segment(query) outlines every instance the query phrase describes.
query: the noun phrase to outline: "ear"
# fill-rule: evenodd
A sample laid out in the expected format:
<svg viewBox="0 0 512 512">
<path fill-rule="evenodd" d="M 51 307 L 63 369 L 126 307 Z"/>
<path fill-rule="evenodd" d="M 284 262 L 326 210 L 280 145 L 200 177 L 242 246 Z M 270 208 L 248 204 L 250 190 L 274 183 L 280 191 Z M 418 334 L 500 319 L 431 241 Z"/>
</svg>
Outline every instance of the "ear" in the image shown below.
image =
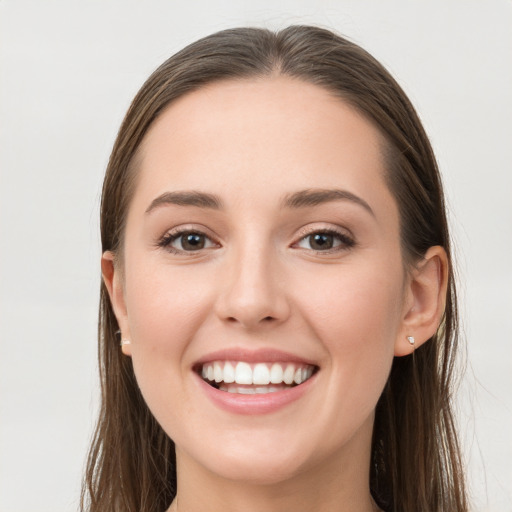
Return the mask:
<svg viewBox="0 0 512 512">
<path fill-rule="evenodd" d="M 103 280 L 108 291 L 111 303 L 119 326 L 121 331 L 121 340 L 131 340 L 128 321 L 127 311 L 125 301 L 122 274 L 121 270 L 115 260 L 115 254 L 111 251 L 107 251 L 103 253 L 101 260 L 101 265 Z M 131 356 L 131 344 L 124 344 L 120 346 L 124 355 Z"/>
<path fill-rule="evenodd" d="M 424 257 L 412 271 L 407 285 L 401 329 L 398 338 L 395 343 L 395 356 L 402 356 L 410 354 L 413 350 L 427 341 L 436 333 L 442 319 L 445 307 L 448 281 L 448 260 L 445 249 L 439 246 L 434 246 L 427 251 Z M 415 338 L 412 345 L 407 338 L 411 336 Z"/>
</svg>

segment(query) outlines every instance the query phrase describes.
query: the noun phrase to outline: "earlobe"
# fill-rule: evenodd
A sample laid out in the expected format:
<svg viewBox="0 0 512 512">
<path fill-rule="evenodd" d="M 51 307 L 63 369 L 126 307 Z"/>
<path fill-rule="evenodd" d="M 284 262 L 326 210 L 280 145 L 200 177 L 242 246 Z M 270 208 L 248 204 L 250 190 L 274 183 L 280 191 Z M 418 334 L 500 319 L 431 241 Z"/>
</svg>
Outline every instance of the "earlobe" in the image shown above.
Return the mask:
<svg viewBox="0 0 512 512">
<path fill-rule="evenodd" d="M 101 262 L 102 276 L 109 295 L 113 310 L 119 326 L 121 338 L 124 342 L 130 339 L 130 334 L 128 324 L 127 311 L 125 302 L 123 284 L 121 271 L 115 261 L 115 254 L 111 251 L 107 251 L 102 254 Z M 124 355 L 131 356 L 131 347 L 130 343 L 121 343 L 121 349 Z"/>
<path fill-rule="evenodd" d="M 407 295 L 404 305 L 402 324 L 395 346 L 395 356 L 401 356 L 408 355 L 432 337 L 436 332 L 441 322 L 445 306 L 448 281 L 448 260 L 445 249 L 437 245 L 428 250 L 423 258 L 411 273 L 407 289 Z M 414 344 L 409 340 L 414 338 Z"/>
</svg>

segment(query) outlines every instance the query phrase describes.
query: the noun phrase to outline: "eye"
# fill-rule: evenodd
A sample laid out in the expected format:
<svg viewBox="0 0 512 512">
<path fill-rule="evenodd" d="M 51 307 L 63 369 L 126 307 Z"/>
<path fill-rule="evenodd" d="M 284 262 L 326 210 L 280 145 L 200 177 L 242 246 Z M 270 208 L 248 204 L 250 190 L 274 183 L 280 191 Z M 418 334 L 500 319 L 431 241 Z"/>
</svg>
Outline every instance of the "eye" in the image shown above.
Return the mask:
<svg viewBox="0 0 512 512">
<path fill-rule="evenodd" d="M 296 245 L 298 247 L 319 252 L 324 252 L 341 250 L 355 246 L 354 240 L 345 234 L 332 230 L 323 230 L 319 231 L 313 232 L 302 238 Z"/>
<path fill-rule="evenodd" d="M 194 252 L 213 247 L 215 247 L 217 244 L 204 234 L 198 231 L 181 231 L 179 232 L 169 233 L 162 239 L 159 245 L 166 248 L 172 252 L 176 253 L 185 252 Z"/>
</svg>

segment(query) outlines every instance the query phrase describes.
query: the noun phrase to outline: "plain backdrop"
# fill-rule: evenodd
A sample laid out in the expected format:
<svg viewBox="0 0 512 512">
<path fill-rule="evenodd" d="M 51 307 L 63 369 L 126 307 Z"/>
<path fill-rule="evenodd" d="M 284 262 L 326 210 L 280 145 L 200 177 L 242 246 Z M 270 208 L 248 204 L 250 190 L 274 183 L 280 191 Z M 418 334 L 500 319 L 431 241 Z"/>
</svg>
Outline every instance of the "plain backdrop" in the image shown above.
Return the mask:
<svg viewBox="0 0 512 512">
<path fill-rule="evenodd" d="M 444 177 L 457 252 L 468 367 L 460 392 L 459 415 L 475 511 L 512 512 L 512 303 L 512 2 L 508 0 L 352 1 L 290 0 L 186 1 L 142 1 L 0 0 L 0 512 L 63 512 L 77 509 L 81 476 L 98 403 L 96 359 L 96 329 L 100 258 L 98 208 L 102 177 L 117 129 L 133 95 L 153 69 L 178 49 L 200 37 L 224 28 L 248 24 L 278 29 L 293 23 L 316 24 L 338 31 L 365 47 L 388 67 L 415 103 L 434 145 Z"/>
</svg>

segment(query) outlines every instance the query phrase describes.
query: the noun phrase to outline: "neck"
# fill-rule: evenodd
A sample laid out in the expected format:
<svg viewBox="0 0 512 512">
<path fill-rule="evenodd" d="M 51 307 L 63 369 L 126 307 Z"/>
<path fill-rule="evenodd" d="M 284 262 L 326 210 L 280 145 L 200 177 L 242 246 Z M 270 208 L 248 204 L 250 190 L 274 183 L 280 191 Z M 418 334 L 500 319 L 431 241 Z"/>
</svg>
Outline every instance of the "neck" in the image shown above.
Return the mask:
<svg viewBox="0 0 512 512">
<path fill-rule="evenodd" d="M 191 458 L 177 449 L 178 490 L 177 497 L 168 512 L 198 512 L 206 510 L 210 512 L 237 512 L 241 510 L 245 512 L 281 512 L 291 510 L 299 510 L 303 512 L 374 512 L 378 509 L 372 499 L 369 490 L 369 476 L 371 429 L 363 436 L 358 436 L 338 451 L 322 461 L 279 481 L 262 483 L 224 478 L 199 465 Z"/>
</svg>

